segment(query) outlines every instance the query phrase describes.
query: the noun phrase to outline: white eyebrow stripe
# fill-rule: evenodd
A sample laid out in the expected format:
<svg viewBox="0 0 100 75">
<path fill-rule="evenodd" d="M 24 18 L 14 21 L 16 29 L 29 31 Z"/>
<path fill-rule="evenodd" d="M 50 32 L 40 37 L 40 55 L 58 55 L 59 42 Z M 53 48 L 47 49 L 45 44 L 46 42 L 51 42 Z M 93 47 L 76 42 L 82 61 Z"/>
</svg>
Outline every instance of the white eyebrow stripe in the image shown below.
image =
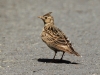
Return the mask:
<svg viewBox="0 0 100 75">
<path fill-rule="evenodd" d="M 47 18 L 52 18 L 50 16 Z"/>
</svg>

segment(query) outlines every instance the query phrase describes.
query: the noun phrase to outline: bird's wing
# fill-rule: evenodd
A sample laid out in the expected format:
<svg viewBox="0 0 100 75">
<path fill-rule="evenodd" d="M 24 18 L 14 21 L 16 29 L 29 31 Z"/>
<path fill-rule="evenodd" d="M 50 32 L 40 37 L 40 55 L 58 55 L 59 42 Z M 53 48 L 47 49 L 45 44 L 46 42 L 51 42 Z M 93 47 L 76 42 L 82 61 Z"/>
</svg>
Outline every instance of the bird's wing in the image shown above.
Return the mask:
<svg viewBox="0 0 100 75">
<path fill-rule="evenodd" d="M 50 27 L 46 27 L 44 31 L 44 37 L 42 37 L 43 40 L 50 44 L 61 45 L 67 45 L 71 46 L 71 44 L 68 39 L 60 29 L 54 26 L 48 26 Z"/>
<path fill-rule="evenodd" d="M 57 50 L 61 50 L 66 52 L 67 51 L 69 53 L 74 54 L 78 56 L 80 55 L 76 52 L 74 50 L 71 44 L 68 39 L 60 29 L 54 26 L 49 26 L 51 27 L 46 27 L 44 31 L 44 35 L 42 37 L 43 41 L 50 47 L 57 49 Z"/>
</svg>

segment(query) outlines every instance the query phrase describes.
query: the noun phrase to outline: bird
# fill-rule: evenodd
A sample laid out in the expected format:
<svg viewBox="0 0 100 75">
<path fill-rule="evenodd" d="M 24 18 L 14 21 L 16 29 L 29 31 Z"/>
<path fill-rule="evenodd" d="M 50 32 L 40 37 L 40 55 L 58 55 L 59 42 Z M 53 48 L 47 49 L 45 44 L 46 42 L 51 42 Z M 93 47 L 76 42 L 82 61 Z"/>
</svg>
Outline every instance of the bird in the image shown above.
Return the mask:
<svg viewBox="0 0 100 75">
<path fill-rule="evenodd" d="M 58 51 L 59 52 L 63 52 L 63 53 L 60 60 L 62 60 L 65 53 L 65 52 L 76 55 L 76 56 L 80 56 L 80 54 L 74 50 L 74 47 L 73 49 L 72 45 L 68 39 L 68 37 L 66 37 L 66 36 L 60 29 L 56 27 L 54 23 L 54 19 L 52 15 L 51 17 L 51 13 L 53 12 L 50 12 L 42 16 L 37 17 L 41 19 L 42 19 L 44 23 L 44 27 L 41 34 L 41 38 L 44 43 L 46 43 L 46 44 L 49 48 L 55 52 L 53 59 L 55 59 L 55 57 Z"/>
</svg>

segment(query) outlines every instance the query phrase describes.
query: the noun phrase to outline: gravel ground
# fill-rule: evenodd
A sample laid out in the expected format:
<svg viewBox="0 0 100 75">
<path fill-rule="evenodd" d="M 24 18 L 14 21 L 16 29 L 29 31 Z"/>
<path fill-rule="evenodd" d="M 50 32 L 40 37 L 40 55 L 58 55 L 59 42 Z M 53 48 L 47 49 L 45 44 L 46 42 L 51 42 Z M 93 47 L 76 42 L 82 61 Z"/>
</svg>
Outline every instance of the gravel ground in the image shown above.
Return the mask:
<svg viewBox="0 0 100 75">
<path fill-rule="evenodd" d="M 100 25 L 100 0 L 0 0 L 0 75 L 100 75 Z M 51 59 L 53 58 L 54 52 L 47 47 L 42 41 L 40 37 L 40 34 L 44 25 L 43 24 L 42 20 L 38 19 L 37 17 L 49 12 L 53 12 L 52 14 L 54 17 L 55 21 L 55 25 L 61 29 L 70 39 L 71 40 L 76 51 L 83 57 L 79 57 L 65 53 L 64 60 L 61 62 L 54 63 L 50 63 Z M 60 58 L 62 53 L 60 52 L 59 52 L 56 57 L 56 61 Z"/>
</svg>

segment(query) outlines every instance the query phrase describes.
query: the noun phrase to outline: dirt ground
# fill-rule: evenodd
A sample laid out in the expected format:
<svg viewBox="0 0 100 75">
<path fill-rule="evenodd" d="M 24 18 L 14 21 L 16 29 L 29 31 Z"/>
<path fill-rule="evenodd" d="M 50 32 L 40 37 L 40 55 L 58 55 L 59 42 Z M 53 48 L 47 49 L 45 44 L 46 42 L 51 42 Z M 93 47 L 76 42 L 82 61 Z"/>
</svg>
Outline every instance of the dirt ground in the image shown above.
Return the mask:
<svg viewBox="0 0 100 75">
<path fill-rule="evenodd" d="M 0 0 L 0 75 L 100 75 L 100 0 Z M 66 53 L 63 59 L 64 60 L 60 62 L 52 63 L 50 62 L 54 56 L 54 52 L 47 47 L 42 41 L 40 37 L 40 35 L 44 25 L 42 21 L 38 18 L 37 17 L 47 13 L 49 12 L 53 12 L 52 15 L 54 16 L 55 24 L 58 27 L 62 30 L 71 41 L 75 50 L 83 57 L 79 57 Z M 58 54 L 57 52 L 56 60 L 60 59 L 60 58 L 62 54 L 60 51 Z"/>
</svg>

